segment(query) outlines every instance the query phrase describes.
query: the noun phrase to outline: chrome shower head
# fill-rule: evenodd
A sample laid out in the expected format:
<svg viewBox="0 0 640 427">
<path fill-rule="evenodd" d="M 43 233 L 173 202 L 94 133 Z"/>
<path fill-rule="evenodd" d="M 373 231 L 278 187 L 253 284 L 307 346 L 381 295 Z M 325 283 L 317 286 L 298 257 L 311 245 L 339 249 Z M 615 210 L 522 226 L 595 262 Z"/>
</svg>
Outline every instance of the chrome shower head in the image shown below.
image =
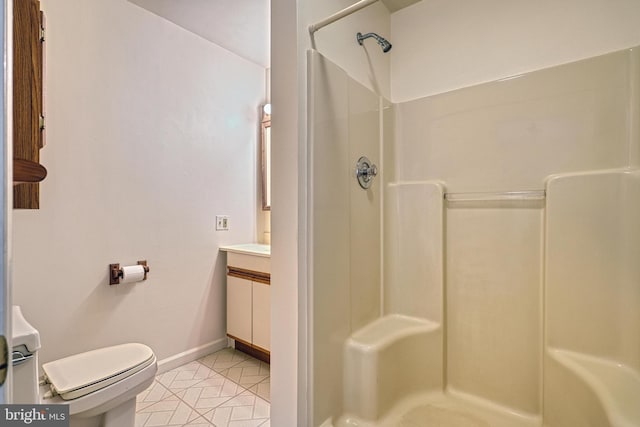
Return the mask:
<svg viewBox="0 0 640 427">
<path fill-rule="evenodd" d="M 365 39 L 372 37 L 375 39 L 385 53 L 392 49 L 392 45 L 389 41 L 375 33 L 368 33 L 363 35 L 362 33 L 358 32 L 357 35 L 357 39 L 358 43 L 362 46 Z"/>
</svg>

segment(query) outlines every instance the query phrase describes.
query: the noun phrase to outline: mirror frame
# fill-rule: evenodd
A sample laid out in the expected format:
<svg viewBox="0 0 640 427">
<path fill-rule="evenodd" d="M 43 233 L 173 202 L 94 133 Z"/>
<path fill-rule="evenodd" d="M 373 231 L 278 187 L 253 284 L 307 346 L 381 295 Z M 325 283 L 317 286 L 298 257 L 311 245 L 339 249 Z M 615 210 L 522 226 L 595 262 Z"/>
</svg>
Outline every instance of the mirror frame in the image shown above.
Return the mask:
<svg viewBox="0 0 640 427">
<path fill-rule="evenodd" d="M 261 123 L 261 152 L 262 174 L 261 178 L 262 184 L 262 210 L 270 211 L 271 207 L 271 190 L 270 186 L 271 180 L 271 128 L 271 119 L 270 115 L 265 113 L 263 116 Z"/>
</svg>

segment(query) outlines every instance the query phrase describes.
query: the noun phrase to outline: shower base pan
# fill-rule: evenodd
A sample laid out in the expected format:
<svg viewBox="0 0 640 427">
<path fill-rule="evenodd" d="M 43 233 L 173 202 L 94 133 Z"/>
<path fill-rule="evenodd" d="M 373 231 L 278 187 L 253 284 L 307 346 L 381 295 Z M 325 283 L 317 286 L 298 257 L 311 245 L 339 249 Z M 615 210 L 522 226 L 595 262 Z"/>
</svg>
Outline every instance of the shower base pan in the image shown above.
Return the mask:
<svg viewBox="0 0 640 427">
<path fill-rule="evenodd" d="M 441 427 L 541 427 L 541 422 L 540 418 L 521 415 L 510 412 L 498 406 L 483 402 L 454 393 L 442 393 L 432 392 L 413 396 L 404 399 L 393 407 L 385 417 L 375 422 L 362 420 L 346 415 L 340 418 L 334 427 L 422 427 L 426 426 Z M 327 422 L 322 427 L 329 427 L 333 425 Z"/>
<path fill-rule="evenodd" d="M 421 318 L 392 314 L 380 318 L 357 331 L 345 342 L 344 365 L 344 413 L 338 420 L 328 419 L 321 427 L 541 427 L 541 417 L 518 413 L 508 408 L 458 391 L 443 384 L 443 332 L 440 324 Z"/>
</svg>

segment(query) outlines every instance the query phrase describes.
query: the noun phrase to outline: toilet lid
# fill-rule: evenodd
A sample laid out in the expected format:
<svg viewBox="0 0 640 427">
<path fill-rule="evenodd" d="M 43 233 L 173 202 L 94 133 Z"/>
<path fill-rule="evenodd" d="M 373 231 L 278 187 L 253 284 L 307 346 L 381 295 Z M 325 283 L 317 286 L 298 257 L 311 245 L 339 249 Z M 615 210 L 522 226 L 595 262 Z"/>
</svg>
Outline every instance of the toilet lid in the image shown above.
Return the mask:
<svg viewBox="0 0 640 427">
<path fill-rule="evenodd" d="M 79 354 L 44 364 L 42 367 L 47 379 L 51 384 L 53 389 L 65 400 L 75 399 L 105 387 L 136 373 L 153 362 L 154 358 L 153 352 L 148 346 L 137 343 L 130 343 L 95 350 Z"/>
</svg>

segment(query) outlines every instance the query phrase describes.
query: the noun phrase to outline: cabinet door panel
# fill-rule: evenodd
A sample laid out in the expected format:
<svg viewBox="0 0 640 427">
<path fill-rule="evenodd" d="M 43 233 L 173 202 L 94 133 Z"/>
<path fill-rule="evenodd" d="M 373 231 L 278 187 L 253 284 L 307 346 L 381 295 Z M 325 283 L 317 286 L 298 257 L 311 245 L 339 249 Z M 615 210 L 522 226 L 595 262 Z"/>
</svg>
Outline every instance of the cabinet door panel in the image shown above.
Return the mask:
<svg viewBox="0 0 640 427">
<path fill-rule="evenodd" d="M 227 276 L 227 333 L 248 343 L 251 343 L 252 329 L 252 282 L 247 280 L 241 279 L 235 277 Z"/>
<path fill-rule="evenodd" d="M 253 345 L 257 346 L 270 352 L 270 286 L 266 284 L 256 282 L 252 282 L 253 286 Z"/>
</svg>

